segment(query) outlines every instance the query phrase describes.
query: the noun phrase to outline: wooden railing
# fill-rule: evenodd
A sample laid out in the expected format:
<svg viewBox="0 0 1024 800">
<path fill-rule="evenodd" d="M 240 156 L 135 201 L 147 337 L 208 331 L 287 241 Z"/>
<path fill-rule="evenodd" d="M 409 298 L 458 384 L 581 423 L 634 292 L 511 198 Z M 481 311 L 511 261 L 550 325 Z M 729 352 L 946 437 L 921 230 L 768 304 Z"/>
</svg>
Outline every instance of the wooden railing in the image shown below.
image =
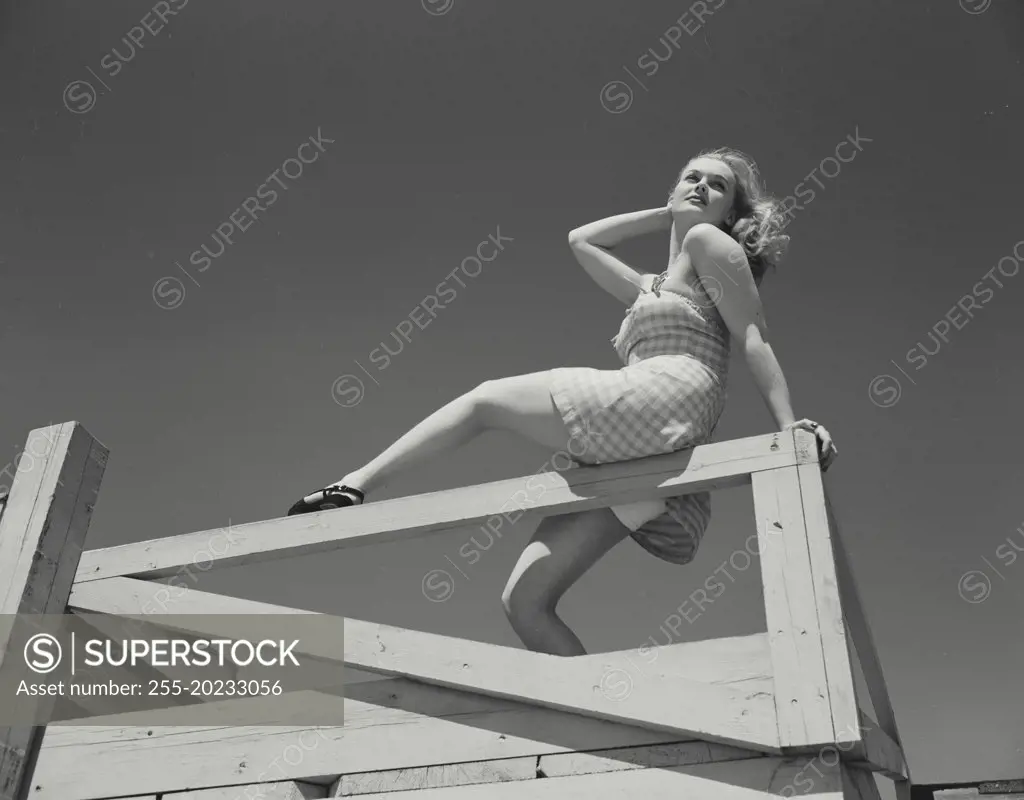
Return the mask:
<svg viewBox="0 0 1024 800">
<path fill-rule="evenodd" d="M 874 770 L 896 781 L 900 797 L 909 797 L 909 775 L 877 655 L 822 480 L 814 436 L 800 430 L 703 445 L 686 452 L 526 477 L 367 504 L 334 511 L 250 523 L 93 550 L 84 550 L 86 531 L 108 453 L 77 422 L 32 431 L 27 446 L 35 456 L 33 470 L 18 473 L 0 516 L 0 614 L 99 613 L 153 620 L 168 588 L 158 581 L 190 565 L 198 549 L 206 549 L 210 569 L 256 563 L 281 556 L 304 555 L 443 532 L 453 528 L 496 522 L 514 513 L 556 515 L 639 500 L 747 485 L 752 486 L 768 632 L 738 639 L 663 647 L 665 669 L 634 689 L 627 702 L 614 702 L 593 688 L 621 660 L 616 653 L 561 658 L 346 618 L 344 664 L 363 670 L 664 733 L 749 749 L 767 755 L 822 759 L 826 748 L 835 753 L 842 785 L 861 787 L 835 796 L 870 796 L 858 771 Z M 59 777 L 58 757 L 49 768 L 45 756 L 34 780 L 30 780 L 41 745 L 43 728 L 11 728 L 3 731 L 0 779 L 1 798 L 33 798 L 69 800 L 171 791 L 174 787 L 151 785 L 146 774 L 122 792 L 107 792 L 110 775 L 68 781 Z M 207 625 L 198 617 L 190 632 L 225 635 L 212 615 L 312 613 L 182 588 L 175 591 L 174 615 L 211 615 Z M 705 677 L 712 662 L 749 657 L 762 652 L 769 673 L 737 690 Z M 877 722 L 865 713 L 855 692 L 851 640 L 857 651 Z M 0 669 L 17 667 L 6 645 L 0 652 Z M 227 545 L 221 549 L 208 546 L 218 538 Z"/>
</svg>

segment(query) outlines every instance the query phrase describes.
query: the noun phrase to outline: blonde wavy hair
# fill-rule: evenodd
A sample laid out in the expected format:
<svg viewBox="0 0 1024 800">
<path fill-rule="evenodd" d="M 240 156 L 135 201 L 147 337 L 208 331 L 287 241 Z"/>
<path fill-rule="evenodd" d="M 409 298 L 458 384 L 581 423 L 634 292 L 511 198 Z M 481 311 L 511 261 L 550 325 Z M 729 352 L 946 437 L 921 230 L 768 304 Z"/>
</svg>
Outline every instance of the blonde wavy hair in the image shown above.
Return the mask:
<svg viewBox="0 0 1024 800">
<path fill-rule="evenodd" d="M 735 196 L 733 210 L 737 217 L 730 230 L 723 222 L 722 228 L 741 245 L 747 258 L 756 284 L 760 283 L 769 268 L 776 269 L 788 245 L 790 237 L 783 232 L 788 221 L 779 200 L 768 193 L 755 162 L 749 155 L 733 148 L 722 147 L 702 151 L 688 161 L 686 165 L 699 158 L 713 158 L 726 164 L 736 176 Z M 670 192 L 670 196 L 683 178 L 686 170 L 684 166 Z"/>
</svg>

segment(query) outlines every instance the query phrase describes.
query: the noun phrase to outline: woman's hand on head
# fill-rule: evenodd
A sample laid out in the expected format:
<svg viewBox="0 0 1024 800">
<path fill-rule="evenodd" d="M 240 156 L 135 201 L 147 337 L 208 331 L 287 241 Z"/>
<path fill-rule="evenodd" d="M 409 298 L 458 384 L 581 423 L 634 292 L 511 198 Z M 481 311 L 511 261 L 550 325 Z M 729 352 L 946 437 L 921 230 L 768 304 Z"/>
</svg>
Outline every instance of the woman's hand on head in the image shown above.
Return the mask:
<svg viewBox="0 0 1024 800">
<path fill-rule="evenodd" d="M 825 427 L 810 419 L 802 419 L 784 426 L 783 431 L 797 429 L 806 430 L 814 433 L 817 439 L 819 458 L 822 470 L 826 471 L 838 455 L 838 451 L 831 436 Z"/>
<path fill-rule="evenodd" d="M 670 199 L 659 216 L 662 226 L 664 230 L 671 230 L 674 219 L 672 213 L 672 201 Z"/>
</svg>

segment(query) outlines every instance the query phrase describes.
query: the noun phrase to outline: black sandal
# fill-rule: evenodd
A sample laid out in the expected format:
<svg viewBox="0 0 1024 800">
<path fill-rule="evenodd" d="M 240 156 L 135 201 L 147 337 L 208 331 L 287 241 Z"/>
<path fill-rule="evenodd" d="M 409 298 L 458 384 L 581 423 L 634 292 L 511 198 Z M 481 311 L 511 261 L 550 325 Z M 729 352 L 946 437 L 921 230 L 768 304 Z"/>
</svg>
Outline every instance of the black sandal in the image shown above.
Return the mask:
<svg viewBox="0 0 1024 800">
<path fill-rule="evenodd" d="M 357 489 L 343 485 L 333 484 L 321 490 L 322 498 L 308 503 L 303 497 L 288 510 L 288 516 L 299 514 L 310 513 L 350 506 L 358 503 L 353 501 L 352 496 L 357 497 L 360 504 L 364 501 L 364 493 Z"/>
</svg>

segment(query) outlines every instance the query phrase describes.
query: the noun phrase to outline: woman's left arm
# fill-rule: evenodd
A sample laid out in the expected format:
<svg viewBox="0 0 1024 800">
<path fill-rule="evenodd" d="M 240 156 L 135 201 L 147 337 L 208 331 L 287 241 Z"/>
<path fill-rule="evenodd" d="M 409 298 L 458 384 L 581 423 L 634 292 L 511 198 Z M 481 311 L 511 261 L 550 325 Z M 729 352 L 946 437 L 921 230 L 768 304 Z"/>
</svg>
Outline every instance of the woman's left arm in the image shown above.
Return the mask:
<svg viewBox="0 0 1024 800">
<path fill-rule="evenodd" d="M 826 429 L 810 420 L 795 421 L 787 382 L 768 339 L 768 331 L 759 294 L 743 249 L 733 238 L 713 225 L 702 223 L 695 226 L 684 236 L 682 247 L 688 254 L 702 283 L 723 287 L 710 295 L 717 295 L 716 305 L 733 339 L 739 346 L 763 399 L 781 431 L 798 426 L 815 432 L 818 438 L 824 468 L 828 467 L 837 452 Z"/>
</svg>

